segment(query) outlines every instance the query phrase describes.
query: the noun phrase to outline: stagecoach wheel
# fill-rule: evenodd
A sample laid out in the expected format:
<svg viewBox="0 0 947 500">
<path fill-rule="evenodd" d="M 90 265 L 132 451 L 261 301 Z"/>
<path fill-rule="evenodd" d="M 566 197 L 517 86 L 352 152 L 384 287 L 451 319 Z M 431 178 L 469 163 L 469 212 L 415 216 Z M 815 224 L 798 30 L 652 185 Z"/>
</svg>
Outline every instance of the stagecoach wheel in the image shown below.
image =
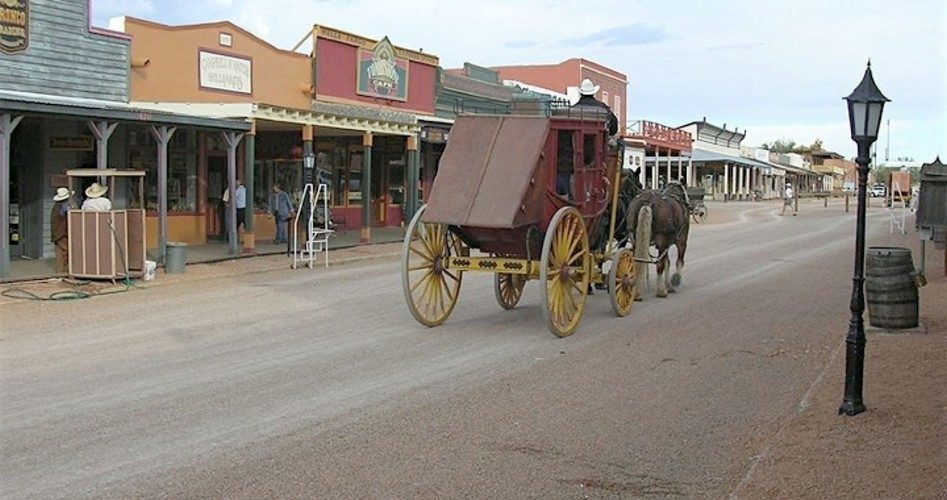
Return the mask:
<svg viewBox="0 0 947 500">
<path fill-rule="evenodd" d="M 404 294 L 409 310 L 414 318 L 423 325 L 430 327 L 442 324 L 450 315 L 457 301 L 463 273 L 446 269 L 449 257 L 468 254 L 458 237 L 450 232 L 446 224 L 424 222 L 420 220 L 425 208 L 423 205 L 411 220 L 404 240 L 402 260 L 402 281 Z"/>
<path fill-rule="evenodd" d="M 581 215 L 574 207 L 562 207 L 554 216 L 547 230 L 542 250 L 540 277 L 543 315 L 551 332 L 558 337 L 565 337 L 574 332 L 583 313 L 590 280 L 591 255 L 589 248 L 588 235 Z"/>
<path fill-rule="evenodd" d="M 496 300 L 503 309 L 509 310 L 514 308 L 522 296 L 522 292 L 526 282 L 526 278 L 522 275 L 505 273 L 496 273 L 494 276 L 494 288 Z"/>
<path fill-rule="evenodd" d="M 620 317 L 626 316 L 631 312 L 634 301 L 636 274 L 634 256 L 633 252 L 627 248 L 620 248 L 615 253 L 608 276 L 608 287 L 613 311 Z"/>
<path fill-rule="evenodd" d="M 702 205 L 695 208 L 692 214 L 695 223 L 701 223 L 705 220 L 706 216 L 706 208 Z"/>
</svg>

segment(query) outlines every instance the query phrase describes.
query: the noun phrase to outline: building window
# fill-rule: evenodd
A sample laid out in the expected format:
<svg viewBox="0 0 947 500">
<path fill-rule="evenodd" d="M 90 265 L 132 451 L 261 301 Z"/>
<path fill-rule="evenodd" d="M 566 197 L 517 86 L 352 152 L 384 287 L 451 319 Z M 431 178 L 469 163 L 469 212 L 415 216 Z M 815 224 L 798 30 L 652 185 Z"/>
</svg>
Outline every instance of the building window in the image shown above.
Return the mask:
<svg viewBox="0 0 947 500">
<path fill-rule="evenodd" d="M 602 91 L 602 102 L 606 104 L 607 105 L 608 104 L 609 96 L 608 92 L 604 91 Z"/>
<path fill-rule="evenodd" d="M 618 123 L 620 128 L 624 128 L 623 113 L 621 96 L 615 94 L 614 99 L 614 104 L 613 111 L 617 118 Z"/>
</svg>

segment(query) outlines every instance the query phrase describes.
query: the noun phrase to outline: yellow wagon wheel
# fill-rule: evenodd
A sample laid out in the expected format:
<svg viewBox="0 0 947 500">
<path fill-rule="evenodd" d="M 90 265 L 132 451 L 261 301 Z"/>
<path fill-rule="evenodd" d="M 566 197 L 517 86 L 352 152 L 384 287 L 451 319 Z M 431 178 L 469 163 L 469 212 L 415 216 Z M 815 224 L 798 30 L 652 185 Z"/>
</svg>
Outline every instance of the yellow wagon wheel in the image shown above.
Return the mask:
<svg viewBox="0 0 947 500">
<path fill-rule="evenodd" d="M 440 325 L 449 317 L 457 301 L 463 276 L 462 272 L 449 270 L 446 265 L 452 256 L 467 255 L 468 251 L 457 236 L 451 233 L 447 225 L 438 223 L 424 222 L 420 220 L 425 208 L 423 205 L 412 219 L 408 227 L 403 245 L 402 266 L 402 281 L 405 298 L 410 312 L 417 321 L 429 327 Z"/>
<path fill-rule="evenodd" d="M 497 301 L 501 307 L 508 310 L 513 309 L 521 298 L 523 289 L 527 280 L 525 276 L 516 274 L 502 273 L 498 273 L 494 275 L 494 290 Z"/>
<path fill-rule="evenodd" d="M 635 283 L 636 277 L 634 255 L 629 248 L 620 248 L 615 253 L 608 276 L 608 287 L 613 311 L 619 316 L 627 316 L 631 311 L 634 303 Z"/>
<path fill-rule="evenodd" d="M 587 232 L 581 215 L 574 207 L 562 207 L 554 216 L 547 230 L 543 246 L 540 269 L 541 296 L 544 306 L 542 310 L 548 327 L 553 334 L 559 337 L 565 337 L 574 332 L 583 313 L 589 285 L 591 258 Z"/>
</svg>

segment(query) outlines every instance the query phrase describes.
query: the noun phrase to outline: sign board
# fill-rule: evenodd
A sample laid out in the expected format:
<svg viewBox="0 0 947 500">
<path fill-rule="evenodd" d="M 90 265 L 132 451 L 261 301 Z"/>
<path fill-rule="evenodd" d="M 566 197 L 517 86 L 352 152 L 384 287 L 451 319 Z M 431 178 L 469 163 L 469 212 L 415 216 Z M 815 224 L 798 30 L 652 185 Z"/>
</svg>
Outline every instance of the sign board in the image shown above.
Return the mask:
<svg viewBox="0 0 947 500">
<path fill-rule="evenodd" d="M 49 150 L 68 151 L 92 151 L 94 148 L 94 139 L 90 136 L 76 136 L 72 137 L 50 137 L 49 142 Z"/>
<path fill-rule="evenodd" d="M 409 60 L 396 57 L 394 48 L 386 37 L 377 43 L 372 51 L 359 49 L 357 57 L 357 93 L 365 96 L 402 101 L 407 101 L 408 78 Z"/>
<path fill-rule="evenodd" d="M 29 17 L 30 9 L 29 0 L 0 0 L 0 50 L 6 53 L 14 53 L 23 51 L 29 46 L 29 35 L 30 21 Z"/>
<path fill-rule="evenodd" d="M 252 94 L 252 59 L 227 55 L 201 50 L 199 54 L 199 84 L 201 88 L 246 94 Z"/>
</svg>

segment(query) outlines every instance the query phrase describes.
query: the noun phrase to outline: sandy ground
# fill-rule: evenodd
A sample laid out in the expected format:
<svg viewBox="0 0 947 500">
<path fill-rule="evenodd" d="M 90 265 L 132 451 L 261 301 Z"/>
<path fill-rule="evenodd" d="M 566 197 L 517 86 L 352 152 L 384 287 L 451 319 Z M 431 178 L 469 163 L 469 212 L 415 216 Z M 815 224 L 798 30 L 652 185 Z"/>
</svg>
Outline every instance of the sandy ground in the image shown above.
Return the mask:
<svg viewBox="0 0 947 500">
<path fill-rule="evenodd" d="M 839 417 L 855 220 L 837 203 L 825 208 L 815 202 L 802 205 L 799 217 L 777 217 L 778 204 L 711 203 L 708 222 L 692 229 L 683 287 L 669 299 L 646 298 L 627 318 L 614 318 L 603 293 L 592 296 L 577 334 L 557 340 L 543 328 L 536 289 L 528 284 L 522 303 L 513 312 L 498 309 L 489 277 L 467 276 L 453 317 L 436 330 L 419 327 L 406 311 L 400 291 L 396 245 L 366 247 L 332 253 L 343 264 L 311 270 L 289 270 L 285 258 L 263 258 L 189 267 L 185 275 L 167 276 L 128 293 L 63 302 L 0 301 L 0 445 L 4 474 L 0 495 L 7 498 L 126 497 L 324 497 L 403 498 L 469 497 L 598 498 L 658 496 L 713 497 L 874 497 L 939 498 L 944 496 L 944 390 L 945 279 L 931 251 L 928 262 L 929 285 L 920 291 L 925 335 L 869 337 L 864 398 L 869 411 L 853 418 Z M 869 244 L 913 245 L 913 236 L 889 236 L 883 210 L 871 210 Z"/>
</svg>

